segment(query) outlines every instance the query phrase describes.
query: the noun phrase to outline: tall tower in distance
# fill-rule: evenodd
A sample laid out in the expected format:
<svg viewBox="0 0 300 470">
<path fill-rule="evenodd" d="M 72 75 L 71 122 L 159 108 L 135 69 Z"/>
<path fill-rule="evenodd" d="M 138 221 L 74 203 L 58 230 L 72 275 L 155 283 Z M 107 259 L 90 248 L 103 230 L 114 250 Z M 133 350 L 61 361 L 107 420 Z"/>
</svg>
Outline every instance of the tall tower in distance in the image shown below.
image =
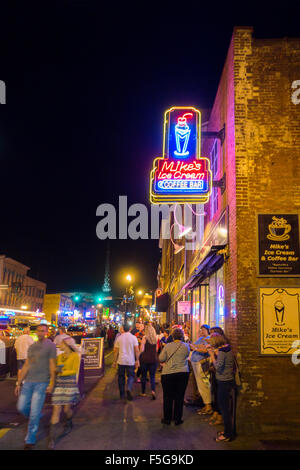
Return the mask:
<svg viewBox="0 0 300 470">
<path fill-rule="evenodd" d="M 105 272 L 104 283 L 102 287 L 102 292 L 107 294 L 111 293 L 110 278 L 109 274 L 110 260 L 110 254 L 109 243 L 108 241 L 107 248 L 106 259 Z"/>
</svg>

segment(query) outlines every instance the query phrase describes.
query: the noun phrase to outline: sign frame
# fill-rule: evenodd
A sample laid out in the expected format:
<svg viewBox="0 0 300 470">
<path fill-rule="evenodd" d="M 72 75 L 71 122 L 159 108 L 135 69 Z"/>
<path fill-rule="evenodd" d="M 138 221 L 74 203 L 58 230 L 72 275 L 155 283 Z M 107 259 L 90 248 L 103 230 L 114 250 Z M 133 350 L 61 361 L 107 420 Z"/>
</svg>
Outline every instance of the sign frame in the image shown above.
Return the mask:
<svg viewBox="0 0 300 470">
<path fill-rule="evenodd" d="M 299 255 L 300 253 L 300 215 L 299 211 L 289 212 L 281 211 L 283 212 L 273 211 L 265 211 L 263 212 L 257 212 L 256 215 L 256 267 L 257 273 L 256 277 L 261 278 L 299 278 L 300 274 L 260 274 L 260 250 L 259 227 L 259 215 L 272 215 L 274 216 L 278 215 L 298 215 L 298 227 L 299 241 L 298 239 L 299 247 Z"/>
<path fill-rule="evenodd" d="M 190 301 L 177 301 L 177 314 L 180 315 L 190 315 L 192 310 L 192 302 Z M 181 312 L 179 311 L 181 307 L 188 308 L 189 308 L 189 312 Z"/>
<path fill-rule="evenodd" d="M 152 169 L 150 175 L 150 202 L 153 204 L 173 204 L 179 203 L 183 204 L 187 203 L 194 204 L 198 203 L 203 204 L 208 203 L 212 192 L 212 173 L 210 167 L 210 159 L 206 157 L 201 157 L 201 112 L 193 106 L 174 106 L 165 111 L 164 116 L 163 145 L 162 157 L 155 158 L 152 164 Z M 184 189 L 178 189 L 177 194 L 165 193 L 158 193 L 154 190 L 155 176 L 161 159 L 162 161 L 177 162 L 185 162 L 190 164 L 198 161 L 203 164 L 205 168 L 200 170 L 207 175 L 207 182 L 208 186 L 207 191 L 201 194 L 190 188 L 191 193 L 184 193 Z M 180 110 L 193 111 L 196 115 L 196 132 L 197 130 L 196 155 L 187 159 L 177 159 L 169 156 L 169 142 L 167 142 L 167 136 L 169 135 L 170 117 L 170 113 L 176 110 Z M 183 181 L 193 181 L 187 178 Z"/>
<path fill-rule="evenodd" d="M 277 357 L 290 357 L 294 354 L 294 350 L 290 350 L 290 352 L 284 353 L 276 353 L 268 354 L 264 353 L 262 348 L 263 344 L 262 331 L 262 323 L 261 300 L 261 290 L 266 289 L 284 289 L 282 290 L 291 289 L 299 289 L 299 298 L 300 296 L 300 286 L 293 286 L 271 285 L 267 285 L 265 286 L 259 286 L 257 289 L 257 322 L 258 344 L 258 353 L 259 357 L 265 357 L 263 358 L 270 357 L 272 358 Z M 299 341 L 300 339 L 300 304 L 299 306 L 298 318 L 299 326 Z"/>
<path fill-rule="evenodd" d="M 99 337 L 97 338 L 82 338 L 81 343 L 82 352 L 82 356 L 84 359 L 84 368 L 85 374 L 90 376 L 94 373 L 95 376 L 103 375 L 104 367 L 104 339 L 103 337 Z M 99 354 L 98 363 L 97 365 L 87 366 L 85 364 L 85 344 L 89 343 L 90 342 L 99 342 Z M 88 372 L 88 374 L 85 373 Z"/>
</svg>

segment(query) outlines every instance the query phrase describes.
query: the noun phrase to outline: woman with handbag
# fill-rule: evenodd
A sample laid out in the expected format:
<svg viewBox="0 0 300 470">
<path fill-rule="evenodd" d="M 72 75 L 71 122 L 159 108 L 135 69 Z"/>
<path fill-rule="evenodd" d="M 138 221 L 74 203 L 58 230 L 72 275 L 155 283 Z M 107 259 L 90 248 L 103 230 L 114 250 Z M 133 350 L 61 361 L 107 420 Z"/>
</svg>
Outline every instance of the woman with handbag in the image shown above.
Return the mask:
<svg viewBox="0 0 300 470">
<path fill-rule="evenodd" d="M 184 342 L 184 338 L 183 331 L 177 327 L 172 333 L 173 337 L 173 342 L 166 344 L 159 356 L 159 360 L 163 365 L 161 379 L 163 390 L 163 419 L 160 421 L 164 424 L 170 425 L 173 418 L 176 426 L 183 423 L 182 417 L 183 411 L 184 397 L 189 377 L 188 358 L 190 351 L 189 345 Z"/>
<path fill-rule="evenodd" d="M 147 374 L 149 370 L 151 388 L 152 396 L 152 400 L 156 400 L 155 387 L 155 376 L 157 365 L 157 351 L 158 347 L 157 336 L 156 332 L 154 328 L 151 324 L 145 325 L 145 334 L 141 342 L 139 359 L 141 371 L 141 381 L 142 391 L 140 396 L 146 397 L 145 389 L 146 391 Z"/>
</svg>

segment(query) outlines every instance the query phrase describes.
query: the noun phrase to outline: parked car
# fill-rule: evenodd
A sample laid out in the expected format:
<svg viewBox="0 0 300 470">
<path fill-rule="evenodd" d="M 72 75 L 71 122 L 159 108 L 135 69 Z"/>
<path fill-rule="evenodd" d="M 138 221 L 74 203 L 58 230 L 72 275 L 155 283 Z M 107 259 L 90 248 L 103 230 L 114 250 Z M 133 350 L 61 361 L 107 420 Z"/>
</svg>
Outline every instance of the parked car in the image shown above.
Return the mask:
<svg viewBox="0 0 300 470">
<path fill-rule="evenodd" d="M 0 338 L 3 339 L 3 338 L 10 339 L 13 341 L 14 340 L 14 336 L 12 332 L 8 329 L 0 329 Z"/>
<path fill-rule="evenodd" d="M 11 331 L 7 327 L 6 329 L 0 328 L 0 346 L 1 352 L 0 371 L 0 379 L 4 379 L 13 369 L 13 362 L 16 366 L 16 357 L 14 347 L 15 339 Z"/>
<path fill-rule="evenodd" d="M 86 329 L 85 326 L 81 325 L 71 325 L 73 326 L 69 326 L 67 330 L 67 334 L 74 338 L 77 344 L 80 344 L 82 337 L 86 337 L 87 335 Z"/>
</svg>

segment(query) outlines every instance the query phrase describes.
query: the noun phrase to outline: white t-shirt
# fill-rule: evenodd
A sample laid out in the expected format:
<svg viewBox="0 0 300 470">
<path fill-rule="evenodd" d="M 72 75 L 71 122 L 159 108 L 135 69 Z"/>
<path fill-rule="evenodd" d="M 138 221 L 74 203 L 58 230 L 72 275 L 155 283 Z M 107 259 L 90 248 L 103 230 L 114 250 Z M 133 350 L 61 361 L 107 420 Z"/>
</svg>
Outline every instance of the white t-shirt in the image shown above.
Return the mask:
<svg viewBox="0 0 300 470">
<path fill-rule="evenodd" d="M 116 362 L 120 365 L 126 365 L 131 366 L 135 365 L 135 347 L 138 347 L 138 340 L 134 335 L 129 332 L 125 332 L 118 337 L 115 342 L 114 347 L 119 349 L 118 361 Z"/>
<path fill-rule="evenodd" d="M 17 352 L 17 360 L 26 360 L 27 358 L 27 353 L 30 346 L 34 343 L 34 339 L 29 335 L 27 334 L 23 334 L 16 339 L 15 344 L 15 348 Z"/>
<path fill-rule="evenodd" d="M 1 365 L 6 364 L 6 348 L 5 344 L 1 339 L 0 342 L 0 363 Z"/>
</svg>

